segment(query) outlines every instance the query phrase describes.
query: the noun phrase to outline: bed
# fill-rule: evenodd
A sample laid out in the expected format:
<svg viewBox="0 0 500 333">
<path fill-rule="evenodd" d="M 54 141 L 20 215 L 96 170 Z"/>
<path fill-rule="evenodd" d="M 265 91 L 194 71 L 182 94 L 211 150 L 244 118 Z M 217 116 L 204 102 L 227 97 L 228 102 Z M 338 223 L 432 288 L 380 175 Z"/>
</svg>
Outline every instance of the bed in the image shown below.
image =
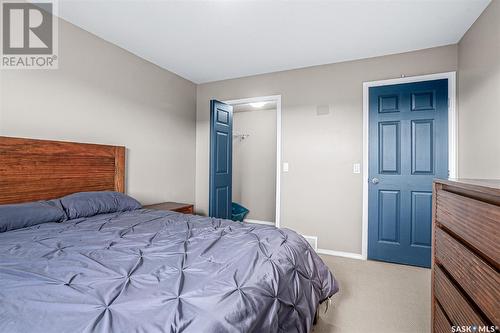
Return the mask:
<svg viewBox="0 0 500 333">
<path fill-rule="evenodd" d="M 291 230 L 166 211 L 151 210 L 132 205 L 113 210 L 94 209 L 93 213 L 81 213 L 67 202 L 78 192 L 86 192 L 82 200 L 125 191 L 125 149 L 120 147 L 0 137 L 0 204 L 16 204 L 30 201 L 63 198 L 55 201 L 67 215 L 62 222 L 47 222 L 0 232 L 0 331 L 5 332 L 309 332 L 319 304 L 337 292 L 338 286 L 332 274 L 310 246 L 300 235 Z"/>
</svg>

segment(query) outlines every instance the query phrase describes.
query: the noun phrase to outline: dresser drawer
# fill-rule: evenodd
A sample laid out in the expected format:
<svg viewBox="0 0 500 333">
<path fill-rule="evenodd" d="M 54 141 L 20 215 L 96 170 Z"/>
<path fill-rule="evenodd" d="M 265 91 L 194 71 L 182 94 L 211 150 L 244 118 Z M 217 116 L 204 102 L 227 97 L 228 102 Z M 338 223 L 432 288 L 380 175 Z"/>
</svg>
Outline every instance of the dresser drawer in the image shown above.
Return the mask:
<svg viewBox="0 0 500 333">
<path fill-rule="evenodd" d="M 454 326 L 468 326 L 472 323 L 482 326 L 487 324 L 486 323 L 479 314 L 476 313 L 468 302 L 454 284 L 439 267 L 435 267 L 434 276 L 434 295 L 441 305 Z"/>
<path fill-rule="evenodd" d="M 438 263 L 442 265 L 453 278 L 469 296 L 482 310 L 487 317 L 496 325 L 500 325 L 500 274 L 493 268 L 458 241 L 440 228 L 435 228 L 435 258 Z"/>
<path fill-rule="evenodd" d="M 451 324 L 445 316 L 441 308 L 436 301 L 435 303 L 434 301 L 434 315 L 433 332 L 436 333 L 450 333 L 452 329 Z"/>
<path fill-rule="evenodd" d="M 499 232 L 500 210 L 500 206 L 494 205 L 442 190 L 437 192 L 437 206 L 436 217 L 437 223 L 442 225 L 462 239 L 485 256 L 498 269 L 500 266 L 500 242 L 498 242 Z"/>
</svg>

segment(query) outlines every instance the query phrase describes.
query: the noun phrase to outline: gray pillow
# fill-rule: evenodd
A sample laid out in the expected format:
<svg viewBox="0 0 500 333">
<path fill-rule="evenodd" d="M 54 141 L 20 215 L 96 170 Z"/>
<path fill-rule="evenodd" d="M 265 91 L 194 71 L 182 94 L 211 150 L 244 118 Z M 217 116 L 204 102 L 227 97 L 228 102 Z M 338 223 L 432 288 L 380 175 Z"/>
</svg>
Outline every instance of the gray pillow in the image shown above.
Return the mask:
<svg viewBox="0 0 500 333">
<path fill-rule="evenodd" d="M 69 219 L 94 216 L 94 215 L 127 211 L 134 210 L 143 208 L 137 200 L 122 193 L 109 191 L 101 191 L 99 192 L 82 192 L 69 195 L 62 198 L 60 200 L 65 211 Z"/>
<path fill-rule="evenodd" d="M 0 232 L 4 232 L 17 229 L 31 226 L 43 223 L 54 222 L 61 222 L 66 220 L 66 215 L 58 200 L 54 200 L 50 201 L 44 201 L 16 204 L 0 205 Z"/>
</svg>

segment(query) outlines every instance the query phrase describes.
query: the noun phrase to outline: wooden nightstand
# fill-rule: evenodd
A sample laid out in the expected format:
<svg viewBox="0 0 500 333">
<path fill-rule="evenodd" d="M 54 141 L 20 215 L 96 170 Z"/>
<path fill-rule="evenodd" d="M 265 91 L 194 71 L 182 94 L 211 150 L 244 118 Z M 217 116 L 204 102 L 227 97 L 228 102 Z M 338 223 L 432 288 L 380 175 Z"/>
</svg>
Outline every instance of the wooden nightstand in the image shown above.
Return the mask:
<svg viewBox="0 0 500 333">
<path fill-rule="evenodd" d="M 191 204 L 172 202 L 163 202 L 165 203 L 161 203 L 149 205 L 142 206 L 146 209 L 167 210 L 187 214 L 194 214 L 194 206 L 195 205 Z"/>
</svg>

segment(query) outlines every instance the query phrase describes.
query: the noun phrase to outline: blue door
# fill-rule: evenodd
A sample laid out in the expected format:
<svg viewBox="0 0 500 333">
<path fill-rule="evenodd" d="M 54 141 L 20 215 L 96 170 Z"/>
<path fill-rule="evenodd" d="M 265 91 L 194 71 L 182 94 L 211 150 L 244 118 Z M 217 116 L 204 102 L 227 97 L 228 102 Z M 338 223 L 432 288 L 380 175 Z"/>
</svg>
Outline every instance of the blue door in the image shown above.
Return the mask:
<svg viewBox="0 0 500 333">
<path fill-rule="evenodd" d="M 231 219 L 232 189 L 232 134 L 233 112 L 232 106 L 223 103 L 215 100 L 210 100 L 210 165 L 209 188 L 209 216 L 214 217 L 227 219 Z"/>
<path fill-rule="evenodd" d="M 378 260 L 426 267 L 430 267 L 431 259 L 432 182 L 434 178 L 446 178 L 448 174 L 448 84 L 446 79 L 413 83 L 375 87 L 369 88 L 369 192 L 368 215 L 368 258 Z"/>
</svg>

